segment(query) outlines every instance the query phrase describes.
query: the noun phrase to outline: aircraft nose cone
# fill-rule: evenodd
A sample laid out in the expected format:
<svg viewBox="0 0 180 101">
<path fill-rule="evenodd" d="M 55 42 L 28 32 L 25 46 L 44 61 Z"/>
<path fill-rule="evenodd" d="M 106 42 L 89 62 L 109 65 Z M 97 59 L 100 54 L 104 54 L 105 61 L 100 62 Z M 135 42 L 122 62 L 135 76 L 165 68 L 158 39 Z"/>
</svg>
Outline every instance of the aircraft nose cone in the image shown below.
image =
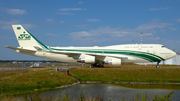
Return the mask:
<svg viewBox="0 0 180 101">
<path fill-rule="evenodd" d="M 173 51 L 171 51 L 171 58 L 175 57 L 177 54 Z"/>
<path fill-rule="evenodd" d="M 173 50 L 172 53 L 172 57 L 175 57 L 177 55 Z"/>
</svg>

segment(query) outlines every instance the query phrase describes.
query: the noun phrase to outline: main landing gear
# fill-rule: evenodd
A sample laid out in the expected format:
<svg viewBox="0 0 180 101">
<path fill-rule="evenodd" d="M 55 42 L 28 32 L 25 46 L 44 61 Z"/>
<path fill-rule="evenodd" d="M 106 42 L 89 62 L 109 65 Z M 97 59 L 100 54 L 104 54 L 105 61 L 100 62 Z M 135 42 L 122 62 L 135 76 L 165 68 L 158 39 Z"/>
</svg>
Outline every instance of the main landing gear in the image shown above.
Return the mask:
<svg viewBox="0 0 180 101">
<path fill-rule="evenodd" d="M 92 68 L 95 67 L 100 67 L 100 68 L 105 66 L 102 64 L 92 64 L 88 67 Z"/>
</svg>

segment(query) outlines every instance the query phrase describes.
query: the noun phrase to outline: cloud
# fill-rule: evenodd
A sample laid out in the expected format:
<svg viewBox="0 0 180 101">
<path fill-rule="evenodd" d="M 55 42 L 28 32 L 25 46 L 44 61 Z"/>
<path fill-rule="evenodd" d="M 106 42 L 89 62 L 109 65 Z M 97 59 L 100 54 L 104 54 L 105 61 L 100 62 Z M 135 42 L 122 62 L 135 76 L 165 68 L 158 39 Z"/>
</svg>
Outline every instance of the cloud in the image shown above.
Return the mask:
<svg viewBox="0 0 180 101">
<path fill-rule="evenodd" d="M 60 21 L 61 24 L 65 23 L 63 22 L 65 21 Z"/>
<path fill-rule="evenodd" d="M 30 24 L 22 24 L 22 25 L 25 29 L 29 29 L 37 27 L 36 25 Z"/>
<path fill-rule="evenodd" d="M 137 29 L 149 29 L 162 28 L 173 25 L 170 23 L 163 23 L 155 22 L 151 22 L 147 24 L 143 24 L 137 27 Z"/>
<path fill-rule="evenodd" d="M 96 19 L 87 19 L 87 21 L 92 22 L 98 22 L 100 20 Z"/>
<path fill-rule="evenodd" d="M 84 10 L 88 10 L 86 8 L 82 9 L 84 8 L 63 8 L 58 10 L 62 12 L 58 12 L 57 14 L 66 15 L 74 15 L 74 13 L 67 13 L 67 11 L 75 11 Z"/>
<path fill-rule="evenodd" d="M 26 11 L 25 10 L 15 9 L 7 9 L 5 10 L 9 13 L 7 14 L 17 15 L 21 15 L 26 13 Z"/>
<path fill-rule="evenodd" d="M 67 15 L 74 15 L 74 13 L 58 13 L 56 14 Z"/>
<path fill-rule="evenodd" d="M 12 25 L 14 24 L 18 24 L 21 23 L 17 20 L 7 22 L 9 21 L 2 21 L 1 19 L 0 24 L 1 25 L 0 28 L 5 29 L 12 30 Z"/>
<path fill-rule="evenodd" d="M 15 37 L 3 36 L 0 35 L 0 39 L 5 40 L 16 39 Z"/>
<path fill-rule="evenodd" d="M 16 24 L 20 24 L 20 21 L 16 20 L 12 21 L 2 21 L 1 19 L 0 24 L 0 28 L 8 30 L 12 30 L 12 25 Z M 35 25 L 31 24 L 22 24 L 22 26 L 26 29 L 30 29 L 36 27 Z"/>
<path fill-rule="evenodd" d="M 79 2 L 78 4 L 85 4 L 83 2 Z"/>
<path fill-rule="evenodd" d="M 109 27 L 111 26 L 106 26 L 104 27 L 100 27 L 94 30 L 84 31 L 70 33 L 70 35 L 74 37 L 74 36 L 77 37 L 78 36 L 79 37 L 94 36 L 92 37 L 96 36 L 95 37 L 99 36 L 103 36 L 118 37 L 116 36 L 121 37 L 125 35 L 132 34 L 133 34 L 131 30 L 122 30 L 121 27 L 113 28 Z"/>
<path fill-rule="evenodd" d="M 180 22 L 180 19 L 176 19 L 177 22 Z"/>
<path fill-rule="evenodd" d="M 86 8 L 82 9 L 84 8 L 61 8 L 63 9 L 59 9 L 59 11 L 75 11 L 84 10 L 88 10 Z"/>
<path fill-rule="evenodd" d="M 59 36 L 57 34 L 49 33 L 48 33 L 45 35 L 52 36 Z"/>
<path fill-rule="evenodd" d="M 171 27 L 168 28 L 171 30 L 176 31 L 178 29 Z"/>
<path fill-rule="evenodd" d="M 170 7 L 163 7 L 165 8 L 161 7 L 159 8 L 152 8 L 148 9 L 151 11 L 158 10 L 163 10 L 170 9 Z"/>
<path fill-rule="evenodd" d="M 156 22 L 152 21 L 152 22 L 146 24 L 142 24 L 133 29 L 124 28 L 120 27 L 117 27 L 113 28 L 109 26 L 100 27 L 96 29 L 90 30 L 85 31 L 73 32 L 69 34 L 71 37 L 73 41 L 77 42 L 81 42 L 81 44 L 91 44 L 113 42 L 118 41 L 123 42 L 127 42 L 138 41 L 139 43 L 140 37 L 140 33 L 143 32 L 143 40 L 145 37 L 146 41 L 152 42 L 155 41 L 160 40 L 160 37 L 155 36 L 157 31 L 162 31 L 160 30 L 164 29 L 168 27 L 171 30 L 176 30 L 172 28 L 171 29 L 172 24 L 170 23 Z M 164 30 L 163 32 L 165 32 Z"/>
<path fill-rule="evenodd" d="M 143 34 L 143 36 L 152 36 L 154 34 L 150 33 L 147 33 Z"/>
<path fill-rule="evenodd" d="M 46 21 L 51 22 L 55 21 L 52 19 L 46 19 Z"/>
<path fill-rule="evenodd" d="M 17 20 L 11 21 L 7 22 L 9 21 L 2 21 L 1 19 L 0 24 L 4 25 L 8 25 L 17 24 L 20 22 Z"/>
<path fill-rule="evenodd" d="M 157 19 L 153 19 L 151 20 L 155 22 L 162 21 L 160 19 L 156 18 Z"/>
<path fill-rule="evenodd" d="M 90 33 L 85 31 L 80 31 L 82 32 L 76 32 L 70 33 L 71 36 L 76 37 L 88 37 L 94 35 Z"/>
</svg>

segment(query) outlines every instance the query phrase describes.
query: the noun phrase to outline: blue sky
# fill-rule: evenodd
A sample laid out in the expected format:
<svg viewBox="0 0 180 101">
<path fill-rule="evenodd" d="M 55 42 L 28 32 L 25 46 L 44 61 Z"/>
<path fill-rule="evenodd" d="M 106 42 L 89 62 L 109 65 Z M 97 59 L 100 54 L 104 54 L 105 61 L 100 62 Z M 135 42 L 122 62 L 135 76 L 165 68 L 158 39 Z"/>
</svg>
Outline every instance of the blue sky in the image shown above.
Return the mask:
<svg viewBox="0 0 180 101">
<path fill-rule="evenodd" d="M 45 44 L 49 46 L 60 46 L 64 47 L 69 46 L 104 46 L 122 44 L 129 44 L 136 43 L 140 44 L 140 33 L 143 32 L 143 44 L 162 44 L 171 49 L 175 49 L 176 52 L 180 52 L 180 12 L 179 14 L 180 6 L 180 0 L 50 0 L 1 0 L 0 3 L 0 60 L 31 60 L 35 59 L 42 60 L 44 59 L 25 55 L 17 53 L 13 50 L 5 48 L 4 46 L 8 46 L 17 47 L 19 46 L 14 33 L 11 26 L 13 24 L 21 24 L 26 29 L 30 32 L 38 39 Z"/>
</svg>

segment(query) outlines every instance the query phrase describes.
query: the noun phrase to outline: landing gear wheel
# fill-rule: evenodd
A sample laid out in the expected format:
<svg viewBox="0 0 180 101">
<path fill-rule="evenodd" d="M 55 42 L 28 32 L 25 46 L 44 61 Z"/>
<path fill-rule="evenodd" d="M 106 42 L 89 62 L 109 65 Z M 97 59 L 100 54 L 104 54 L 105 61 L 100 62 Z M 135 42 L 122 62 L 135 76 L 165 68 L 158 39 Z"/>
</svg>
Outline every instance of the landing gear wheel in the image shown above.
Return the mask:
<svg viewBox="0 0 180 101">
<path fill-rule="evenodd" d="M 91 68 L 92 68 L 95 66 L 93 65 L 88 66 Z"/>
<path fill-rule="evenodd" d="M 88 67 L 92 68 L 95 67 L 99 67 L 100 68 L 105 66 L 103 65 L 96 64 L 92 64 Z"/>
<path fill-rule="evenodd" d="M 103 65 L 99 65 L 100 69 L 101 68 L 105 67 Z"/>
</svg>

